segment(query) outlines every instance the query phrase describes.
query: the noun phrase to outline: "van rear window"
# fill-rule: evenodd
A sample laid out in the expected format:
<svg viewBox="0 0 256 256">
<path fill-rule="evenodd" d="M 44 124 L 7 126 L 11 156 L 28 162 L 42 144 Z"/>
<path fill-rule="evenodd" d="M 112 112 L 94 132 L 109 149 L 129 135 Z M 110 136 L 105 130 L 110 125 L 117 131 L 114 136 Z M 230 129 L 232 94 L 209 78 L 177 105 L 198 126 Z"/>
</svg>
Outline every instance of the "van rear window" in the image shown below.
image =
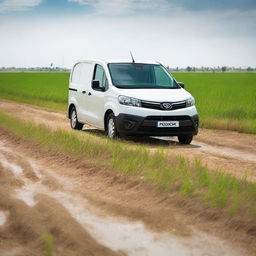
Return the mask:
<svg viewBox="0 0 256 256">
<path fill-rule="evenodd" d="M 80 64 L 76 64 L 73 70 L 72 75 L 72 82 L 75 83 L 79 83 L 80 81 Z"/>
</svg>

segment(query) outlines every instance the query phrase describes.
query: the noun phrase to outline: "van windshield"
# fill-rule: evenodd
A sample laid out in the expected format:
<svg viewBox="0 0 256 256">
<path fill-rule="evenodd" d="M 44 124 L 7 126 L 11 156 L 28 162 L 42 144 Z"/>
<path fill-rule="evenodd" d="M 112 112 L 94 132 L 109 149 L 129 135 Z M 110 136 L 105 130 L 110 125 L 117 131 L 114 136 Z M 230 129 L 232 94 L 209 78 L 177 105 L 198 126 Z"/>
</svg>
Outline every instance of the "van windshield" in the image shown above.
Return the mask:
<svg viewBox="0 0 256 256">
<path fill-rule="evenodd" d="M 148 88 L 153 88 L 158 89 L 162 88 L 167 89 L 176 89 L 181 88 L 176 82 L 161 65 L 153 64 L 131 63 L 112 63 L 108 64 L 113 85 L 119 88 L 132 89 L 139 88 L 137 89 Z"/>
</svg>

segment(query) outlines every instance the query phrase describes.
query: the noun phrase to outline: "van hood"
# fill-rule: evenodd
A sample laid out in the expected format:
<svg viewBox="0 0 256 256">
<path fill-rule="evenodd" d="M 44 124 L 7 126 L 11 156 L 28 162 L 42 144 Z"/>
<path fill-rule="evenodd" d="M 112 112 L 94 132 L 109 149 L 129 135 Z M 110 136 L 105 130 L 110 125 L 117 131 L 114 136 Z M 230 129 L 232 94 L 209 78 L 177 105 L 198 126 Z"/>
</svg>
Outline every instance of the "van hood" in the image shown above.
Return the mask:
<svg viewBox="0 0 256 256">
<path fill-rule="evenodd" d="M 191 94 L 189 93 L 185 90 L 181 88 L 182 89 L 117 89 L 116 92 L 119 95 L 127 96 L 147 101 L 164 102 L 171 102 L 182 101 L 187 99 L 191 97 Z"/>
</svg>

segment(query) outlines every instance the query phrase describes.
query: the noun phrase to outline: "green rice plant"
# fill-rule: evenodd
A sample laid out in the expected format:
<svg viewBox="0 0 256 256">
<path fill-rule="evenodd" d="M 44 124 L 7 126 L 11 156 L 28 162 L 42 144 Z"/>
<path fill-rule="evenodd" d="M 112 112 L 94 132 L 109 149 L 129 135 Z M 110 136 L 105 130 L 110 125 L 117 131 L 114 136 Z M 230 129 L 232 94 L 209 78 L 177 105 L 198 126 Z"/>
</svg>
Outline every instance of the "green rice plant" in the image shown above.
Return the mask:
<svg viewBox="0 0 256 256">
<path fill-rule="evenodd" d="M 256 133 L 256 110 L 255 106 L 256 98 L 256 73 L 195 73 L 192 72 L 188 73 L 174 73 L 175 78 L 179 81 L 184 81 L 187 90 L 192 93 L 196 100 L 196 105 L 198 109 L 202 127 L 211 128 L 235 130 L 241 132 Z"/>
<path fill-rule="evenodd" d="M 8 72 L 6 73 L 0 73 L 0 97 L 6 99 L 24 103 L 36 105 L 48 108 L 55 109 L 62 111 L 66 110 L 67 99 L 68 93 L 68 83 L 69 73 L 42 72 L 38 73 L 35 72 L 31 73 L 27 72 L 23 72 L 15 73 Z"/>
</svg>

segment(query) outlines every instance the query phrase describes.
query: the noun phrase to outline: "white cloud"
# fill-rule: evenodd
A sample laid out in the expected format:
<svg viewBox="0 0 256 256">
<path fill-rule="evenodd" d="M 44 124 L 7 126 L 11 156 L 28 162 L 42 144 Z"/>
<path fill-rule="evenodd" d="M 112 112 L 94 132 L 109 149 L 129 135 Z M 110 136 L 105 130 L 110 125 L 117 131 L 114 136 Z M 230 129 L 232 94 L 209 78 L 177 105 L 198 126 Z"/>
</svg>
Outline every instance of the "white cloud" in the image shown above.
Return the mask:
<svg viewBox="0 0 256 256">
<path fill-rule="evenodd" d="M 29 10 L 29 9 L 34 7 L 40 4 L 43 0 L 3 0 L 1 1 L 0 2 L 0 13 L 4 13 L 16 11 L 24 11 Z"/>
<path fill-rule="evenodd" d="M 144 12 L 155 12 L 153 13 L 161 12 L 169 10 L 172 6 L 167 0 L 107 0 L 109 1 L 103 0 L 67 0 L 70 2 L 75 2 L 81 5 L 87 5 L 93 8 L 93 9 L 96 14 L 115 15 L 127 15 L 132 14 L 139 11 Z"/>
</svg>

